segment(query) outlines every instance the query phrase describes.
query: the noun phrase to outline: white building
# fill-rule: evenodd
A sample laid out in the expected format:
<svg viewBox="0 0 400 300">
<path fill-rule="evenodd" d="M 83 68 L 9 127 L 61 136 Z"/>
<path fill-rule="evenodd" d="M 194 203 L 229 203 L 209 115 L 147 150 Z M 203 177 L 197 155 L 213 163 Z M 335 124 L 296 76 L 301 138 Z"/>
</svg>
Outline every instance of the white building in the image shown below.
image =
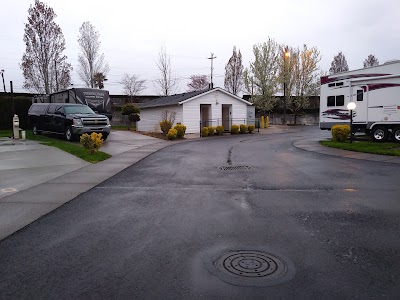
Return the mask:
<svg viewBox="0 0 400 300">
<path fill-rule="evenodd" d="M 231 124 L 254 124 L 254 108 L 251 103 L 220 88 L 213 88 L 215 89 L 191 92 L 158 98 L 139 105 L 141 110 L 140 115 L 140 120 L 137 124 L 137 131 L 148 131 L 157 132 L 161 131 L 159 124 L 163 111 L 176 112 L 175 124 L 181 123 L 187 127 L 186 133 L 199 133 L 201 127 L 223 125 L 225 130 L 230 130 Z"/>
</svg>

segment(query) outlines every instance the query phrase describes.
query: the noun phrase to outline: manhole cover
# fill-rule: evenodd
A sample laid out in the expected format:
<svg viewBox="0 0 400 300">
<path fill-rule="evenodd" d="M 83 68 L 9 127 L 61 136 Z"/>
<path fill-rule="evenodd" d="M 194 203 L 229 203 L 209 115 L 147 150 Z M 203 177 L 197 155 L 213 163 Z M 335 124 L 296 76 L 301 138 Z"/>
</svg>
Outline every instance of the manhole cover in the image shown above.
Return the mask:
<svg viewBox="0 0 400 300">
<path fill-rule="evenodd" d="M 257 250 L 230 250 L 218 256 L 213 262 L 213 268 L 212 273 L 225 282 L 233 285 L 250 286 L 270 286 L 282 283 L 291 280 L 293 277 L 295 272 L 293 264 L 288 260 L 268 252 Z"/>
<path fill-rule="evenodd" d="M 253 167 L 249 166 L 219 166 L 221 167 L 217 167 L 221 170 L 227 171 L 240 170 L 246 170 L 253 169 Z"/>
</svg>

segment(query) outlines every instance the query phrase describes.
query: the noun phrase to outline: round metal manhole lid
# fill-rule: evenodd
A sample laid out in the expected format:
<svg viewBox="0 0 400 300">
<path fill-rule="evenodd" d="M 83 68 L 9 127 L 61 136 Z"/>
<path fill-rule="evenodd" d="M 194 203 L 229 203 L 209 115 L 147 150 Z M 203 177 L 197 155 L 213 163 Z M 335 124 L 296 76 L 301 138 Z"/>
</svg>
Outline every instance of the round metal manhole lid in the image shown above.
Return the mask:
<svg viewBox="0 0 400 300">
<path fill-rule="evenodd" d="M 212 273 L 225 282 L 230 284 L 242 286 L 271 286 L 286 282 L 290 280 L 294 277 L 295 271 L 293 264 L 288 260 L 271 253 L 258 250 L 230 250 L 222 254 L 214 260 Z"/>
</svg>

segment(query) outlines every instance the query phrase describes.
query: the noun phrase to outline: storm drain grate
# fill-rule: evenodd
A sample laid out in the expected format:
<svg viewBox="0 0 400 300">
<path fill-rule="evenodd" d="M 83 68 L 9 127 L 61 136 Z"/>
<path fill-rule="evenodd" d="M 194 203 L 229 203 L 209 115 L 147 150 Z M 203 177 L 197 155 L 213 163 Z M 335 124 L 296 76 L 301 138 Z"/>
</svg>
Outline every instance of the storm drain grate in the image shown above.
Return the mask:
<svg viewBox="0 0 400 300">
<path fill-rule="evenodd" d="M 242 170 L 246 170 L 253 169 L 253 167 L 249 166 L 218 166 L 219 170 L 228 171 Z"/>
<path fill-rule="evenodd" d="M 247 250 L 232 251 L 226 252 L 218 257 L 213 264 L 217 272 L 215 274 L 221 279 L 229 284 L 247 286 L 271 286 L 289 281 L 293 278 L 295 272 L 293 264 L 289 261 L 286 261 L 275 255 L 267 252 Z"/>
</svg>

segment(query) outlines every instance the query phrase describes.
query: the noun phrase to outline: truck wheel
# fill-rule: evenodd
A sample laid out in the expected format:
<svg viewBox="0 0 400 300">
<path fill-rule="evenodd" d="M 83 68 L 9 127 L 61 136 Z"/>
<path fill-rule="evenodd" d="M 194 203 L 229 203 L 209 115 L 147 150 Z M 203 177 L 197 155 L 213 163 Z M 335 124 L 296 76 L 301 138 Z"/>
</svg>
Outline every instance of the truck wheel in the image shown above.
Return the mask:
<svg viewBox="0 0 400 300">
<path fill-rule="evenodd" d="M 372 138 L 374 142 L 383 142 L 387 140 L 389 134 L 388 129 L 382 126 L 377 126 L 372 129 Z"/>
<path fill-rule="evenodd" d="M 37 124 L 34 124 L 32 130 L 33 135 L 38 135 L 42 132 L 38 130 L 38 128 Z"/>
<path fill-rule="evenodd" d="M 109 135 L 110 134 L 102 134 L 102 137 L 103 141 L 106 141 Z"/>
<path fill-rule="evenodd" d="M 392 134 L 392 139 L 396 142 L 400 142 L 400 127 L 397 127 L 393 129 Z"/>
<path fill-rule="evenodd" d="M 71 127 L 67 127 L 65 130 L 64 135 L 66 140 L 69 141 L 73 141 L 74 139 L 74 137 Z"/>
</svg>

